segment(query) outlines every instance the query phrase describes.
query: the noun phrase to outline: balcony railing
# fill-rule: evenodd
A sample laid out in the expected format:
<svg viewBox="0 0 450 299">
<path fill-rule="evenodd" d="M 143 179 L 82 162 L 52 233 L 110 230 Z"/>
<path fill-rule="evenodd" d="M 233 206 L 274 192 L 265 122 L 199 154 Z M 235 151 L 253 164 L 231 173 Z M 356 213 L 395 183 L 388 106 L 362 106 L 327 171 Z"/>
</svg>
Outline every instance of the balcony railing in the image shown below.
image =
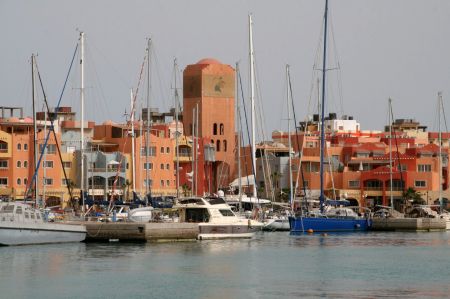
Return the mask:
<svg viewBox="0 0 450 299">
<path fill-rule="evenodd" d="M 92 172 L 96 173 L 101 172 L 117 172 L 118 170 L 118 168 L 91 168 L 87 170 L 89 171 L 87 172 Z M 124 167 L 121 167 L 120 170 L 120 172 L 125 172 L 125 171 Z"/>
</svg>

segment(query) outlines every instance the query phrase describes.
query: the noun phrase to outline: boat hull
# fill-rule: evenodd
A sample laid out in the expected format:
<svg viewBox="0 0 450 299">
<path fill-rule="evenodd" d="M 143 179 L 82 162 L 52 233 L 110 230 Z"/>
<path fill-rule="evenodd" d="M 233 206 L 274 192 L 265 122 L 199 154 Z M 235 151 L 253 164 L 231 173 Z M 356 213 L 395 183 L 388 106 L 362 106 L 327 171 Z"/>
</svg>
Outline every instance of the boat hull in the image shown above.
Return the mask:
<svg viewBox="0 0 450 299">
<path fill-rule="evenodd" d="M 355 219 L 333 218 L 326 218 L 304 217 L 289 217 L 290 231 L 293 233 L 301 233 L 310 231 L 317 232 L 342 232 L 363 231 L 367 231 L 371 226 L 371 221 L 367 219 Z"/>
<path fill-rule="evenodd" d="M 268 231 L 289 231 L 290 229 L 290 224 L 288 219 L 268 219 L 264 224 L 263 230 Z"/>
<path fill-rule="evenodd" d="M 86 228 L 80 225 L 58 224 L 49 223 L 33 224 L 2 223 L 1 223 L 0 224 L 0 245 L 8 246 L 9 245 L 23 245 L 40 244 L 57 243 L 76 242 L 80 242 L 84 240 L 86 236 Z"/>
<path fill-rule="evenodd" d="M 232 225 L 221 224 L 217 224 L 199 223 L 199 232 L 198 239 L 202 240 L 213 239 L 218 239 L 241 238 L 251 238 L 254 236 L 255 232 L 261 230 L 261 227 L 251 226 L 238 224 Z"/>
</svg>

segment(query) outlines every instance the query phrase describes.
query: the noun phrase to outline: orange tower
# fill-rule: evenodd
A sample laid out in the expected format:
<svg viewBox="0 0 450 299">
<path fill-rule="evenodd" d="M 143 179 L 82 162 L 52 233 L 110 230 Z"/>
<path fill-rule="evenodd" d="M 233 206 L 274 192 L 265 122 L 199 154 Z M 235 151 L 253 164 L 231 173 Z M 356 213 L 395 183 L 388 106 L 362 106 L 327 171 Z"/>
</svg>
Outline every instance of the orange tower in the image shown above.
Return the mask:
<svg viewBox="0 0 450 299">
<path fill-rule="evenodd" d="M 200 141 L 199 148 L 203 148 L 208 142 L 215 147 L 215 162 L 211 163 L 210 175 L 208 175 L 208 169 L 204 165 L 200 166 L 206 171 L 198 182 L 199 188 L 203 179 L 204 190 L 208 191 L 211 184 L 212 186 L 211 191 L 217 191 L 218 188 L 226 187 L 233 180 L 232 175 L 234 171 L 236 158 L 235 151 L 236 144 L 235 123 L 235 70 L 229 65 L 223 64 L 214 59 L 203 59 L 195 64 L 186 66 L 183 76 L 183 90 L 184 94 L 183 111 L 183 119 L 185 134 L 187 136 L 192 136 L 196 134 L 193 129 L 194 113 L 194 109 L 198 107 L 198 137 Z M 202 157 L 204 153 L 198 153 Z"/>
</svg>

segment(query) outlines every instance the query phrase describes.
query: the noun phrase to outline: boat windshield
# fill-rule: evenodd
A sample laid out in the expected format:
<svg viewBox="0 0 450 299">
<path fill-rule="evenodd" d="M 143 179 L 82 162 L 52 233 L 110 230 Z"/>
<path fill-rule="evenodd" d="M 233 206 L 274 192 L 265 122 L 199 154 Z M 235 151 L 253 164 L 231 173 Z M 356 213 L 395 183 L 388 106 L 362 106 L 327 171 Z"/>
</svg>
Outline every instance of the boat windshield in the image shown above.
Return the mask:
<svg viewBox="0 0 450 299">
<path fill-rule="evenodd" d="M 226 204 L 226 203 L 224 199 L 219 197 L 217 198 L 213 197 L 215 198 L 209 198 L 209 203 L 212 205 L 222 204 Z"/>
<path fill-rule="evenodd" d="M 204 201 L 203 203 L 202 199 L 198 198 L 189 198 L 187 199 L 179 200 L 179 204 L 193 204 L 204 205 Z"/>
</svg>

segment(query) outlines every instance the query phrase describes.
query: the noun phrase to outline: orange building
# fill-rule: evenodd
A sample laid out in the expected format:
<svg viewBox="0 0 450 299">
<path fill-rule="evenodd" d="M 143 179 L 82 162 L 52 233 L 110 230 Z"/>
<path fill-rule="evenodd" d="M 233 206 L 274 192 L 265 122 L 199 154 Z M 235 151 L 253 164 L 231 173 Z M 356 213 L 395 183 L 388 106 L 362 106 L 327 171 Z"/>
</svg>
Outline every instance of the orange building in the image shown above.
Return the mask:
<svg viewBox="0 0 450 299">
<path fill-rule="evenodd" d="M 183 74 L 183 90 L 184 94 L 183 109 L 183 119 L 185 136 L 196 136 L 201 141 L 198 146 L 205 147 L 208 143 L 215 148 L 215 161 L 211 161 L 211 168 L 212 192 L 228 185 L 234 178 L 236 159 L 235 148 L 236 144 L 235 121 L 235 71 L 231 66 L 221 63 L 214 59 L 202 59 L 197 63 L 186 67 Z M 197 194 L 202 194 L 209 190 L 199 181 Z M 202 178 L 207 177 L 204 167 L 198 167 L 198 176 Z M 196 110 L 198 106 L 198 134 L 195 129 Z"/>
</svg>

